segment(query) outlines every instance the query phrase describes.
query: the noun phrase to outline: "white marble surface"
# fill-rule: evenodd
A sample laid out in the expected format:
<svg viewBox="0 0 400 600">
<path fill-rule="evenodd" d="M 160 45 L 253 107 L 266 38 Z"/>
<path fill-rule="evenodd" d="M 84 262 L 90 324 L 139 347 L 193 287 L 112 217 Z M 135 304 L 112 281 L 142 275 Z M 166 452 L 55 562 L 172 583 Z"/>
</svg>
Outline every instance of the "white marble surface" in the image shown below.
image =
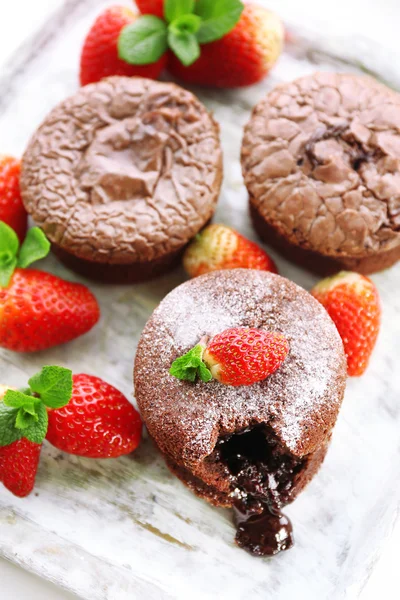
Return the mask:
<svg viewBox="0 0 400 600">
<path fill-rule="evenodd" d="M 38 480 L 38 496 L 19 502 L 0 489 L 0 553 L 54 581 L 73 585 L 86 598 L 130 598 L 132 577 L 141 580 L 133 588 L 146 597 L 182 597 L 188 588 L 183 580 L 189 569 L 201 597 L 212 597 L 216 582 L 231 590 L 234 598 L 244 597 L 251 576 L 252 597 L 271 597 L 281 600 L 304 588 L 312 599 L 358 597 L 365 578 L 386 540 L 386 533 L 390 530 L 398 504 L 399 399 L 400 379 L 387 353 L 395 351 L 396 339 L 400 332 L 393 290 L 400 290 L 400 267 L 374 278 L 383 293 L 386 318 L 382 336 L 369 372 L 362 381 L 352 381 L 327 462 L 316 480 L 289 511 L 298 528 L 298 547 L 272 564 L 252 559 L 231 546 L 233 532 L 227 514 L 204 505 L 172 479 L 147 443 L 134 459 L 98 464 L 77 459 L 60 459 L 59 453 L 46 448 Z M 0 371 L 6 368 L 12 383 L 50 359 L 83 369 L 100 374 L 129 394 L 131 390 L 130 374 L 134 343 L 125 334 L 126 324 L 137 334 L 155 302 L 183 276 L 179 273 L 152 285 L 133 289 L 94 287 L 103 304 L 103 327 L 69 346 L 31 358 L 17 358 L 3 351 L 0 355 Z M 93 15 L 106 3 L 93 1 L 88 15 L 85 2 L 71 2 L 71 10 L 60 21 L 65 39 L 48 45 L 47 54 L 30 64 L 31 78 L 19 73 L 0 98 L 2 109 L 12 100 L 0 117 L 1 150 L 20 153 L 30 132 L 51 105 L 76 87 L 77 45 Z M 330 34 L 322 43 L 330 50 L 341 36 L 340 51 L 350 58 L 363 46 L 365 35 L 384 46 L 382 51 L 367 43 L 360 59 L 372 69 L 377 68 L 396 84 L 400 75 L 397 65 L 391 59 L 398 51 L 396 25 L 400 12 L 395 2 L 382 0 L 376 15 L 360 8 L 365 5 L 357 0 L 336 3 L 328 15 L 324 4 L 305 0 L 295 8 L 292 1 L 269 1 L 285 18 L 311 30 L 309 35 L 319 43 L 322 30 Z M 226 158 L 226 181 L 219 215 L 246 232 L 248 225 L 237 157 L 240 140 L 240 125 L 247 117 L 248 109 L 263 92 L 263 85 L 250 91 L 229 94 L 222 103 L 219 95 L 209 92 L 202 97 L 221 119 Z M 18 6 L 7 6 L 5 18 L 0 12 L 0 40 L 3 59 L 60 6 L 58 0 L 36 0 L 31 19 L 27 2 L 22 25 Z M 372 593 L 365 589 L 362 599 L 375 598 L 387 584 L 386 598 L 396 598 L 396 563 L 389 561 L 399 552 L 399 534 L 372 580 Z M 25 591 L 17 588 L 24 578 L 11 567 L 0 564 L 0 572 L 5 598 L 42 595 L 41 583 L 27 575 Z M 301 61 L 285 55 L 266 86 L 315 68 L 302 57 Z M 314 279 L 279 260 L 282 272 L 308 287 Z M 336 564 L 344 547 L 349 552 L 340 570 Z M 177 544 L 156 535 L 154 528 L 177 539 Z M 48 587 L 48 598 L 62 598 L 62 593 Z M 22 64 L 33 52 L 18 53 Z M 325 68 L 333 68 L 332 60 L 324 56 Z M 310 58 L 322 60 L 315 47 Z M 56 264 L 51 258 L 46 264 L 54 271 Z M 47 34 L 37 39 L 46 44 Z M 316 19 L 324 28 L 311 25 Z M 185 545 L 197 546 L 195 553 Z M 82 471 L 88 480 L 82 484 Z M 105 520 L 108 528 L 98 527 Z"/>
</svg>

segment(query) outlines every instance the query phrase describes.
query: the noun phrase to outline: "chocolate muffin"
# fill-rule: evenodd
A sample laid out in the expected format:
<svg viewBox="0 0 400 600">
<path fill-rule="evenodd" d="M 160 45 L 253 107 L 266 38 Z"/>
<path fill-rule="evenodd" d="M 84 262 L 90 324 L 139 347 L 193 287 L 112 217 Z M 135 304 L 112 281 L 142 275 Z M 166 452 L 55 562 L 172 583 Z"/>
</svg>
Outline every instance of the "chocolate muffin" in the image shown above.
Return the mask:
<svg viewBox="0 0 400 600">
<path fill-rule="evenodd" d="M 281 507 L 293 500 L 316 473 L 324 457 L 343 397 L 346 378 L 346 363 L 341 339 L 327 312 L 310 294 L 292 282 L 273 273 L 244 269 L 212 272 L 189 281 L 170 292 L 153 313 L 142 334 L 136 355 L 134 376 L 136 398 L 149 433 L 164 456 L 170 469 L 197 494 L 217 506 L 236 507 L 237 543 L 257 554 L 273 554 L 290 546 L 292 542 L 290 522 L 281 512 Z M 182 381 L 168 374 L 172 362 L 198 343 L 204 335 L 211 337 L 233 327 L 261 328 L 284 334 L 290 344 L 289 354 L 278 370 L 263 381 L 249 386 L 233 387 L 214 381 L 207 383 Z"/>
<path fill-rule="evenodd" d="M 318 73 L 277 87 L 255 107 L 250 121 L 246 126 L 242 149 L 242 164 L 244 179 L 250 195 L 250 209 L 255 228 L 263 240 L 277 248 L 290 259 L 318 273 L 327 274 L 343 269 L 368 274 L 387 268 L 400 259 L 400 95 L 370 78 L 348 74 Z"/>
<path fill-rule="evenodd" d="M 67 266 L 90 278 L 121 283 L 146 280 L 164 272 L 178 261 L 185 246 L 210 219 L 214 212 L 222 181 L 222 158 L 218 126 L 206 109 L 194 95 L 176 85 L 139 78 L 112 77 L 80 89 L 77 93 L 60 104 L 50 113 L 31 139 L 22 161 L 21 190 L 26 209 L 52 242 L 53 250 Z"/>
</svg>

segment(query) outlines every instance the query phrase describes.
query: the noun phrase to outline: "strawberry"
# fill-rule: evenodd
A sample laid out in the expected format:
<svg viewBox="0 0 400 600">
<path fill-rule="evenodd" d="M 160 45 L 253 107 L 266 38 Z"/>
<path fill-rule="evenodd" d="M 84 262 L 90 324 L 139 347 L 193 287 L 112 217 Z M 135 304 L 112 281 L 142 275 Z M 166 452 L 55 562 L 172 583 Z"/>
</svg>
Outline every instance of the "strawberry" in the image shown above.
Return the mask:
<svg viewBox="0 0 400 600">
<path fill-rule="evenodd" d="M 21 243 L 26 235 L 27 227 L 27 214 L 25 210 L 21 199 L 19 183 L 20 171 L 20 161 L 10 156 L 0 156 L 0 220 L 8 224 L 17 234 Z"/>
<path fill-rule="evenodd" d="M 119 57 L 133 65 L 141 65 L 154 63 L 170 49 L 168 67 L 172 74 L 188 82 L 220 87 L 237 87 L 249 85 L 259 81 L 265 76 L 276 61 L 281 51 L 284 36 L 281 22 L 273 13 L 259 6 L 251 4 L 246 5 L 240 0 L 164 0 L 163 6 L 161 2 L 140 2 L 139 6 L 142 12 L 147 12 L 121 31 L 118 42 Z"/>
<path fill-rule="evenodd" d="M 80 65 L 80 81 L 82 86 L 112 75 L 129 76 L 138 76 L 157 79 L 166 65 L 167 56 L 163 55 L 156 61 L 151 64 L 134 66 L 120 59 L 118 53 L 118 39 L 122 29 L 135 22 L 139 15 L 124 6 L 112 6 L 99 15 L 86 37 L 81 54 Z"/>
<path fill-rule="evenodd" d="M 215 379 L 226 385 L 235 386 L 250 385 L 263 380 L 277 370 L 287 357 L 289 350 L 289 344 L 285 337 L 279 333 L 249 328 L 239 327 L 226 330 L 215 336 L 208 342 L 204 339 L 187 353 L 173 362 L 169 373 L 181 380 L 195 381 L 197 376 L 205 383 Z"/>
<path fill-rule="evenodd" d="M 255 4 L 246 4 L 239 21 L 235 27 L 223 38 L 208 44 L 201 46 L 201 56 L 192 64 L 186 67 L 176 56 L 171 55 L 167 69 L 176 77 L 187 83 L 225 88 L 233 88 L 251 85 L 260 81 L 265 77 L 277 60 L 282 50 L 284 31 L 281 21 L 275 14 L 264 8 Z"/>
<path fill-rule="evenodd" d="M 278 273 L 277 268 L 273 261 L 258 245 L 244 237 L 228 226 L 217 224 L 212 224 L 205 228 L 188 247 L 184 255 L 183 264 L 186 271 L 191 278 L 216 270 L 243 268 L 262 270 Z"/>
<path fill-rule="evenodd" d="M 34 487 L 36 475 L 38 468 L 42 444 L 36 444 L 28 440 L 23 438 L 7 446 L 0 447 L 0 480 L 6 488 L 16 496 L 21 497 L 25 497 L 31 493 Z"/>
<path fill-rule="evenodd" d="M 0 346 L 16 352 L 32 352 L 46 349 L 69 341 L 89 331 L 99 320 L 99 309 L 96 299 L 88 289 L 83 285 L 66 281 L 48 273 L 32 269 L 25 269 L 32 261 L 43 257 L 48 253 L 50 245 L 40 229 L 34 228 L 29 231 L 24 242 L 20 249 L 17 237 L 11 228 L 0 222 Z"/>
<path fill-rule="evenodd" d="M 164 15 L 164 0 L 135 0 L 138 8 L 140 12 L 144 15 L 149 14 L 154 15 L 162 19 Z"/>
<path fill-rule="evenodd" d="M 43 442 L 47 429 L 47 408 L 64 406 L 69 400 L 72 390 L 72 373 L 67 369 L 55 366 L 47 366 L 29 380 L 29 388 L 20 391 L 0 385 L 0 480 L 9 491 L 19 497 L 24 497 L 30 494 L 34 487 Z"/>
<path fill-rule="evenodd" d="M 378 292 L 373 282 L 368 278 L 357 273 L 349 272 L 341 272 L 334 276 L 323 280 L 314 287 L 311 293 L 325 308 L 334 322 L 342 339 L 347 359 L 348 376 L 360 376 L 365 372 L 379 333 L 381 318 L 381 306 Z"/>
<path fill-rule="evenodd" d="M 73 376 L 73 388 L 72 397 L 68 405 L 63 408 L 49 411 L 49 425 L 47 435 L 48 441 L 60 450 L 81 456 L 92 458 L 114 458 L 130 453 L 137 448 L 141 438 L 142 424 L 140 415 L 121 392 L 99 378 L 89 375 L 81 374 Z"/>
</svg>

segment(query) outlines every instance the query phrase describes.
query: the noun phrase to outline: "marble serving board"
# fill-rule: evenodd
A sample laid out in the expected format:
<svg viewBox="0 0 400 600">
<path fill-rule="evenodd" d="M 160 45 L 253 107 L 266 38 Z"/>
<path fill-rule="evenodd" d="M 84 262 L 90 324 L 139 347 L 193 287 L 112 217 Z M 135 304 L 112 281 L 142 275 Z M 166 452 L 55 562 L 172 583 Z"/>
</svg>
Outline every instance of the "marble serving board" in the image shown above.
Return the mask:
<svg viewBox="0 0 400 600">
<path fill-rule="evenodd" d="M 109 600 L 183 598 L 254 598 L 287 600 L 307 598 L 317 600 L 357 597 L 393 524 L 399 506 L 400 470 L 400 370 L 397 363 L 400 357 L 400 265 L 374 277 L 383 301 L 383 327 L 371 365 L 363 379 L 349 381 L 347 393 L 326 461 L 317 477 L 287 511 L 295 526 L 296 546 L 290 551 L 271 559 L 255 559 L 233 545 L 234 532 L 229 511 L 215 509 L 191 494 L 167 469 L 148 438 L 132 456 L 116 460 L 98 461 L 68 456 L 45 444 L 34 493 L 28 499 L 18 500 L 0 486 L 0 554 L 88 600 Z M 323 34 L 322 27 L 297 13 L 294 23 L 290 0 L 268 2 L 290 23 L 291 41 L 276 68 L 262 84 L 246 90 L 225 92 L 194 89 L 220 122 L 225 159 L 225 178 L 216 220 L 228 223 L 255 240 L 248 218 L 246 192 L 242 182 L 239 158 L 242 129 L 254 104 L 275 84 L 318 69 L 373 73 L 396 88 L 400 86 L 400 69 L 391 58 L 391 52 L 361 38 Z M 54 10 L 47 21 L 4 68 L 0 80 L 0 151 L 21 154 L 31 133 L 54 104 L 77 89 L 77 67 L 81 42 L 96 14 L 109 3 L 97 0 L 71 0 Z M 185 279 L 182 270 L 148 284 L 124 287 L 88 284 L 100 301 L 103 319 L 90 334 L 65 346 L 28 357 L 0 350 L 0 381 L 19 386 L 44 364 L 61 364 L 77 371 L 99 375 L 133 399 L 132 368 L 136 345 L 146 320 L 165 294 Z M 282 274 L 309 289 L 316 279 L 273 254 Z M 39 266 L 75 281 L 79 279 L 50 257 Z"/>
</svg>

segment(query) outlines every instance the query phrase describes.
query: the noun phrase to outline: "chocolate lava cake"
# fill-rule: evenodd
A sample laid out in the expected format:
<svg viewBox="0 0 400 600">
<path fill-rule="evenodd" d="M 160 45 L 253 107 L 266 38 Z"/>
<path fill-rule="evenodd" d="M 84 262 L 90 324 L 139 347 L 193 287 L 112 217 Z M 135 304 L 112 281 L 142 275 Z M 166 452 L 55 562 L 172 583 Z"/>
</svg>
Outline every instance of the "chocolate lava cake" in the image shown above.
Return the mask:
<svg viewBox="0 0 400 600">
<path fill-rule="evenodd" d="M 316 473 L 325 455 L 344 393 L 346 378 L 346 362 L 340 337 L 325 309 L 307 292 L 292 282 L 273 273 L 244 269 L 235 269 L 210 273 L 186 282 L 168 294 L 150 318 L 142 334 L 136 356 L 134 377 L 136 398 L 150 435 L 164 456 L 170 469 L 197 494 L 217 506 L 234 507 L 238 529 L 236 542 L 256 554 L 273 554 L 293 545 L 290 522 L 281 512 L 281 507 L 292 501 Z M 204 335 L 212 337 L 224 330 L 237 327 L 265 329 L 283 334 L 289 342 L 290 353 L 278 370 L 263 381 L 247 386 L 232 387 L 214 380 L 208 383 L 182 381 L 169 374 L 172 362 L 197 344 Z"/>
<path fill-rule="evenodd" d="M 26 208 L 51 241 L 53 250 L 67 266 L 90 278 L 121 283 L 145 280 L 162 273 L 177 263 L 185 246 L 210 219 L 214 212 L 222 181 L 222 155 L 217 124 L 195 96 L 177 85 L 138 78 L 112 77 L 79 89 L 77 93 L 60 104 L 50 113 L 33 136 L 23 157 L 21 180 L 22 197 Z"/>
<path fill-rule="evenodd" d="M 318 73 L 277 87 L 255 107 L 250 121 L 246 126 L 242 149 L 242 165 L 245 182 L 249 192 L 251 213 L 255 228 L 265 242 L 274 246 L 290 259 L 316 272 L 327 274 L 343 269 L 368 274 L 387 268 L 400 259 L 400 95 L 369 77 L 346 74 Z"/>
</svg>

